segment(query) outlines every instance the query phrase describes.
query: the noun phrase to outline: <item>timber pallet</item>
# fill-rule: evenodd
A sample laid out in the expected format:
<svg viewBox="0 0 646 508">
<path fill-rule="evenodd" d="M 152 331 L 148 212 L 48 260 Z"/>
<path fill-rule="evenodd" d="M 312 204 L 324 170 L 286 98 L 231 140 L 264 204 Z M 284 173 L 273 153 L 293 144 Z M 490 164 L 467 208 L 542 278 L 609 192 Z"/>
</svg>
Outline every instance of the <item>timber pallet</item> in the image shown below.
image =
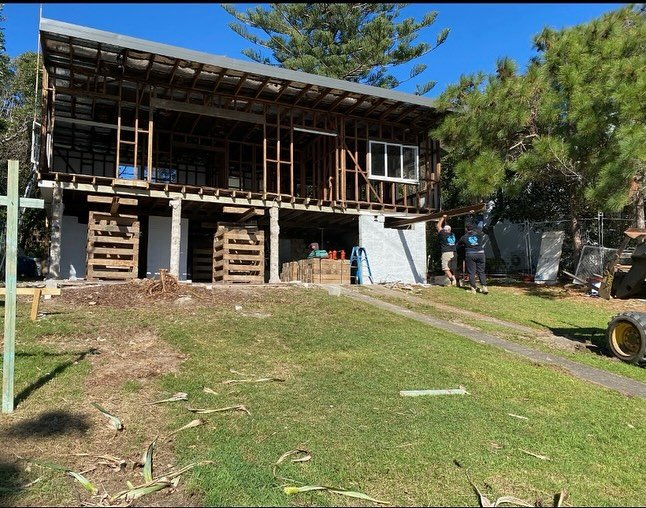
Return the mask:
<svg viewBox="0 0 646 508">
<path fill-rule="evenodd" d="M 309 258 L 301 260 L 283 263 L 281 273 L 281 281 L 285 282 L 296 281 L 307 283 L 332 284 L 347 284 L 351 283 L 350 270 L 350 261 L 320 258 Z"/>
<path fill-rule="evenodd" d="M 103 212 L 89 211 L 86 257 L 87 268 L 86 273 L 86 280 L 127 280 L 137 278 L 140 228 L 138 217 L 134 215 L 114 214 Z"/>
<path fill-rule="evenodd" d="M 218 223 L 218 228 L 214 235 L 213 252 L 213 282 L 230 283 L 264 283 L 264 232 L 256 226 L 247 226 L 239 224 L 225 223 Z"/>
</svg>

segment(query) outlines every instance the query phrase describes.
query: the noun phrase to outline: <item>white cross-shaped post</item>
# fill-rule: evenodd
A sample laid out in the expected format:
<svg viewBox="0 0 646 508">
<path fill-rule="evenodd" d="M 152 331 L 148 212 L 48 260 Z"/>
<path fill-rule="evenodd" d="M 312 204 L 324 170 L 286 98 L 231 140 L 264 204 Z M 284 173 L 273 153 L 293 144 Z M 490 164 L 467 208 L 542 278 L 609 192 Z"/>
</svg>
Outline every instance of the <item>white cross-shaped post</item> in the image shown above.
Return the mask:
<svg viewBox="0 0 646 508">
<path fill-rule="evenodd" d="M 5 281 L 5 309 L 4 334 L 3 379 L 2 406 L 2 413 L 12 413 L 14 408 L 14 376 L 15 342 L 16 298 L 17 276 L 18 217 L 20 208 L 44 208 L 44 201 L 40 199 L 26 198 L 20 198 L 18 188 L 19 162 L 15 160 L 8 160 L 7 196 L 0 196 L 0 206 L 7 206 L 6 230 Z"/>
</svg>

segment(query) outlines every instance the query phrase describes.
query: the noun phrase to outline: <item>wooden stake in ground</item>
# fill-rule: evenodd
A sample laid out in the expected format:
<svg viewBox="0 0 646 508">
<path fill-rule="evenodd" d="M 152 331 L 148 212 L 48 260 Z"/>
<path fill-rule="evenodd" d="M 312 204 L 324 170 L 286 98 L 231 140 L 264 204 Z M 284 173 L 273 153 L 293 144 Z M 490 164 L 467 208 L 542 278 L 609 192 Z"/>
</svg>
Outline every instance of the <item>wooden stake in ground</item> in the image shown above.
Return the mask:
<svg viewBox="0 0 646 508">
<path fill-rule="evenodd" d="M 4 350 L 3 363 L 3 388 L 2 413 L 13 413 L 14 405 L 14 377 L 15 343 L 16 297 L 17 275 L 18 216 L 20 208 L 44 208 L 44 201 L 39 199 L 20 198 L 18 188 L 19 164 L 17 160 L 9 160 L 8 168 L 7 196 L 0 196 L 0 206 L 7 206 L 5 273 L 5 292 Z"/>
</svg>

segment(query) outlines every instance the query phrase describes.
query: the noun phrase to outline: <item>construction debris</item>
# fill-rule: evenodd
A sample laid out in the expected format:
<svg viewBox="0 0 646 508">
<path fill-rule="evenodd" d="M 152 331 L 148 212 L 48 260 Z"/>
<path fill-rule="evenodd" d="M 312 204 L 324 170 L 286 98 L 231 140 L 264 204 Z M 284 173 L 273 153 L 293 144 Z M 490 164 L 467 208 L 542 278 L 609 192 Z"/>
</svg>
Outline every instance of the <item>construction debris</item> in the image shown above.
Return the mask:
<svg viewBox="0 0 646 508">
<path fill-rule="evenodd" d="M 204 409 L 186 408 L 190 411 L 197 414 L 209 414 L 218 412 L 235 411 L 241 411 L 245 412 L 250 415 L 249 410 L 243 405 L 236 405 L 222 408 L 214 409 Z"/>
<path fill-rule="evenodd" d="M 99 489 L 83 475 L 89 472 L 96 470 L 96 466 L 82 472 L 76 472 L 66 467 L 46 462 L 29 459 L 29 462 L 50 469 L 62 472 L 78 481 L 93 497 L 100 497 L 98 503 L 83 502 L 83 506 L 130 506 L 132 502 L 141 497 L 167 488 L 176 489 L 181 475 L 197 466 L 213 464 L 213 461 L 206 461 L 190 464 L 176 471 L 170 471 L 160 476 L 153 476 L 153 455 L 157 440 L 156 438 L 143 454 L 142 461 L 139 465 L 143 465 L 144 483 L 136 486 L 129 481 L 125 481 L 128 488 L 111 497 L 105 490 L 102 495 L 98 496 Z M 120 470 L 127 462 L 121 459 L 107 455 L 98 455 L 95 457 L 109 460 L 111 467 Z M 194 421 L 177 430 L 173 434 L 180 431 L 198 425 Z M 40 480 L 39 478 L 28 484 L 11 490 L 26 489 Z M 91 456 L 88 454 L 75 454 L 79 456 Z"/>
<path fill-rule="evenodd" d="M 287 458 L 294 455 L 304 455 L 300 458 L 292 458 L 291 462 L 297 463 L 306 462 L 312 459 L 311 453 L 307 450 L 303 448 L 298 448 L 284 453 L 275 463 L 272 468 L 272 473 L 275 478 L 285 481 L 293 482 L 297 481 L 292 479 L 283 477 L 277 475 L 278 466 Z"/>
<path fill-rule="evenodd" d="M 401 291 L 407 291 L 413 294 L 420 294 L 422 291 L 420 287 L 415 287 L 411 284 L 403 283 L 400 281 L 395 281 L 388 283 L 380 284 L 389 289 Z"/>
<path fill-rule="evenodd" d="M 121 431 L 124 427 L 120 419 L 115 416 L 111 414 L 99 405 L 93 401 L 92 405 L 108 418 L 111 426 L 117 431 Z"/>
<path fill-rule="evenodd" d="M 184 392 L 178 392 L 169 398 L 149 403 L 149 404 L 153 405 L 163 403 L 188 400 L 188 394 Z"/>
<path fill-rule="evenodd" d="M 179 432 L 186 429 L 196 427 L 202 425 L 206 423 L 206 421 L 202 419 L 195 419 L 178 429 L 174 431 L 173 431 L 166 436 L 165 435 L 165 440 L 167 440 Z"/>
<path fill-rule="evenodd" d="M 248 379 L 235 379 L 222 381 L 222 384 L 229 384 L 250 383 L 255 383 L 271 381 L 282 382 L 286 380 L 282 378 L 272 377 L 266 377 L 268 378 Z"/>
<path fill-rule="evenodd" d="M 105 465 L 112 469 L 116 471 L 120 471 L 127 467 L 127 461 L 123 459 L 109 455 L 94 455 L 95 458 L 102 459 L 97 464 Z M 91 455 L 84 453 L 79 453 L 74 456 L 83 457 L 90 457 Z"/>
<path fill-rule="evenodd" d="M 160 278 L 157 280 L 151 279 L 147 279 L 143 281 L 142 285 L 149 296 L 162 295 L 175 295 L 180 291 L 181 287 L 176 277 L 168 273 L 168 270 L 164 269 L 160 269 Z"/>
<path fill-rule="evenodd" d="M 539 459 L 547 461 L 552 460 L 547 456 L 538 454 L 528 451 L 521 449 L 519 450 L 521 452 Z"/>
<path fill-rule="evenodd" d="M 461 386 L 457 389 L 448 389 L 426 390 L 404 390 L 400 391 L 400 396 L 410 396 L 433 395 L 461 395 L 470 394 Z"/>
<path fill-rule="evenodd" d="M 389 502 L 376 499 L 371 497 L 366 494 L 360 492 L 347 490 L 342 488 L 315 485 L 311 486 L 283 486 L 283 491 L 288 495 L 293 495 L 313 491 L 322 490 L 348 497 L 360 499 L 380 504 L 390 504 Z M 312 459 L 311 453 L 307 450 L 303 448 L 298 448 L 284 453 L 276 462 L 273 466 L 272 471 L 274 477 L 283 481 L 297 482 L 294 480 L 277 475 L 277 467 L 289 457 L 295 455 L 304 455 L 299 458 L 292 458 L 290 462 L 299 463 L 307 462 Z"/>
<path fill-rule="evenodd" d="M 299 487 L 293 486 L 286 486 L 282 488 L 286 494 L 291 495 L 318 490 L 322 490 L 341 495 L 361 499 L 380 504 L 390 504 L 389 502 L 373 498 L 364 493 L 326 486 L 303 486 Z"/>
<path fill-rule="evenodd" d="M 503 496 L 498 498 L 492 502 L 482 493 L 471 479 L 467 468 L 466 468 L 457 460 L 453 460 L 454 464 L 459 468 L 464 469 L 467 480 L 477 494 L 480 506 L 484 508 L 493 508 L 505 505 L 513 505 L 523 507 L 539 507 L 544 505 L 538 499 L 535 504 L 531 504 L 519 498 L 511 496 Z M 567 497 L 567 493 L 564 489 L 554 496 L 553 506 L 556 508 L 560 508 Z"/>
<path fill-rule="evenodd" d="M 85 489 L 93 495 L 95 495 L 98 493 L 98 489 L 88 480 L 80 473 L 72 471 L 68 471 L 67 474 L 72 477 L 76 479 Z"/>
</svg>

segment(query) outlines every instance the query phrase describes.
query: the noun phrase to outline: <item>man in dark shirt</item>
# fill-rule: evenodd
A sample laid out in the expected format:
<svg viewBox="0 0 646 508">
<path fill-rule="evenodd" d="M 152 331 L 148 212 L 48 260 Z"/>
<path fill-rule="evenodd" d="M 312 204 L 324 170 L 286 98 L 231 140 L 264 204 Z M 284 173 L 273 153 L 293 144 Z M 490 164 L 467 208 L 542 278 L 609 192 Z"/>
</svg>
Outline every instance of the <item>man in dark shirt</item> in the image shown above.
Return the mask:
<svg viewBox="0 0 646 508">
<path fill-rule="evenodd" d="M 470 291 L 476 294 L 476 273 L 480 281 L 482 293 L 487 294 L 488 290 L 486 285 L 485 268 L 485 253 L 484 248 L 485 234 L 472 223 L 468 223 L 466 232 L 457 243 L 465 246 L 465 259 L 470 282 Z"/>
<path fill-rule="evenodd" d="M 451 286 L 456 285 L 455 273 L 457 264 L 456 247 L 456 238 L 451 230 L 451 226 L 445 223 L 447 216 L 443 215 L 436 225 L 437 230 L 440 243 L 441 257 L 441 267 L 448 279 Z"/>
</svg>

